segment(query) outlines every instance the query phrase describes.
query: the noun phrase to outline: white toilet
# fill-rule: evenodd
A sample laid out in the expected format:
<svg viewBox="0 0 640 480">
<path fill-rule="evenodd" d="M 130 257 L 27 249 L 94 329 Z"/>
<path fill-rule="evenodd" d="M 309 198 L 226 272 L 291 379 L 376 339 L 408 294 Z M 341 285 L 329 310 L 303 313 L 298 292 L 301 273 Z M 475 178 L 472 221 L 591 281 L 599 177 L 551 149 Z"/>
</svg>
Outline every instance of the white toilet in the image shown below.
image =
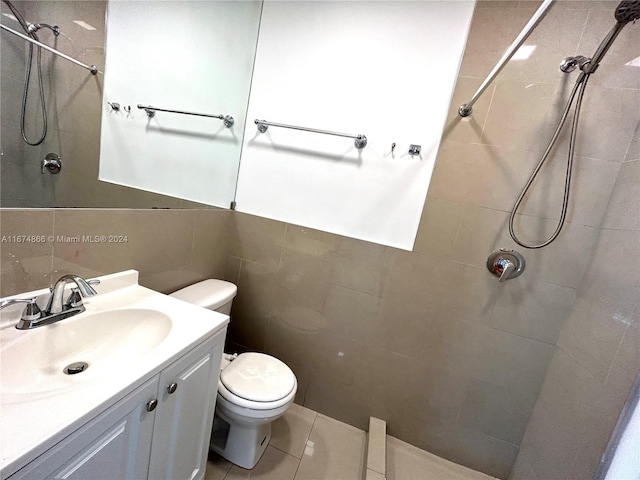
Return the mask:
<svg viewBox="0 0 640 480">
<path fill-rule="evenodd" d="M 271 422 L 283 415 L 293 402 L 297 389 L 297 381 L 295 375 L 287 365 L 272 356 L 254 352 L 249 352 L 238 355 L 223 354 L 210 448 L 231 462 L 247 469 L 253 468 L 262 456 L 271 438 Z M 237 290 L 236 285 L 222 280 L 209 279 L 174 292 L 171 296 L 190 303 L 228 315 Z"/>
</svg>

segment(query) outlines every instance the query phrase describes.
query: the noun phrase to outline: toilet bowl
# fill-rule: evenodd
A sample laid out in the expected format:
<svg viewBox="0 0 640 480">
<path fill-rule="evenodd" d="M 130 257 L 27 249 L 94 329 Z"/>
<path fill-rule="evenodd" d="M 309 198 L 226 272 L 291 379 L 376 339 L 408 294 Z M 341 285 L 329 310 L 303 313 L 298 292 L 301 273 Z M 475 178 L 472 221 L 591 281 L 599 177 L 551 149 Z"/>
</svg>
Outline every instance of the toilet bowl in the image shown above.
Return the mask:
<svg viewBox="0 0 640 480">
<path fill-rule="evenodd" d="M 249 470 L 255 466 L 265 451 L 271 437 L 271 423 L 284 414 L 293 402 L 297 389 L 297 379 L 289 367 L 281 361 L 269 355 L 255 352 L 248 352 L 238 355 L 224 354 L 222 359 L 210 448 L 231 462 Z M 174 292 L 171 296 L 196 305 L 223 313 L 229 314 L 237 289 L 231 282 L 209 279 Z"/>
</svg>

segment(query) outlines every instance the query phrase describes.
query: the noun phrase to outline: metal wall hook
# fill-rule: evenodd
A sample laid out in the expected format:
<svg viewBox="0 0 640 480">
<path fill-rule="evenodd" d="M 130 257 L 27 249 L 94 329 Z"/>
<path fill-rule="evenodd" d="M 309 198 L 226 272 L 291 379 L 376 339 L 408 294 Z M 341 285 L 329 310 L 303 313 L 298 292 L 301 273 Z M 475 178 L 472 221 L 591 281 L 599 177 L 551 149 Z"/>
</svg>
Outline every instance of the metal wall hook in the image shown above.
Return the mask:
<svg viewBox="0 0 640 480">
<path fill-rule="evenodd" d="M 410 156 L 420 155 L 421 151 L 421 145 L 419 145 L 411 144 L 408 152 Z"/>
<path fill-rule="evenodd" d="M 120 110 L 120 104 L 116 102 L 107 102 L 107 103 L 111 108 L 112 111 L 119 112 Z"/>
</svg>

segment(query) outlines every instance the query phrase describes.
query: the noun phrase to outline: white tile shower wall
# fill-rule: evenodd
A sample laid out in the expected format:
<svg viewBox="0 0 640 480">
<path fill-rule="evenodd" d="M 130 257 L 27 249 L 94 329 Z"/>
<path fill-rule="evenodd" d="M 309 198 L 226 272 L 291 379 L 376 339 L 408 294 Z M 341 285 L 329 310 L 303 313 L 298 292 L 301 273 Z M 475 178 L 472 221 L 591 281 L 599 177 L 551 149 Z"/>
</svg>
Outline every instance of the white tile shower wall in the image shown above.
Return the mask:
<svg viewBox="0 0 640 480">
<path fill-rule="evenodd" d="M 408 250 L 412 249 L 475 3 L 466 0 L 455 2 L 267 2 L 264 6 L 237 193 L 237 210 Z M 368 136 L 368 145 L 359 152 L 351 139 L 272 127 L 261 135 L 254 124 L 256 119 Z M 421 144 L 421 156 L 408 155 L 409 144 Z M 396 144 L 395 153 L 391 153 L 392 142 Z"/>
</svg>

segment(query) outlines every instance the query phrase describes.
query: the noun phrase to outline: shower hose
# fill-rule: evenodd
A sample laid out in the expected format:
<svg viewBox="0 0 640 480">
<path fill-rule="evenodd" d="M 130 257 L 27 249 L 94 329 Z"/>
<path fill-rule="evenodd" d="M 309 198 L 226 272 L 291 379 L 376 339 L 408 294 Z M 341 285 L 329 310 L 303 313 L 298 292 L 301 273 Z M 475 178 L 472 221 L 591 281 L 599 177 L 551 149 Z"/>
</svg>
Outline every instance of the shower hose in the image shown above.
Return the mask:
<svg viewBox="0 0 640 480">
<path fill-rule="evenodd" d="M 554 241 L 558 236 L 564 225 L 568 208 L 570 188 L 575 147 L 576 134 L 583 97 L 590 74 L 582 72 L 576 81 L 559 123 L 543 155 L 527 181 L 522 191 L 518 197 L 511 211 L 509 221 L 509 232 L 513 240 L 519 245 L 525 248 L 532 249 L 537 249 L 545 247 Z M 544 242 L 536 245 L 525 244 L 516 235 L 514 229 L 514 222 L 517 211 L 520 205 L 538 174 L 542 167 L 546 162 L 557 141 L 560 133 L 567 119 L 570 110 L 577 93 L 577 98 L 571 128 L 562 207 L 560 218 L 555 230 L 551 236 Z"/>
</svg>

